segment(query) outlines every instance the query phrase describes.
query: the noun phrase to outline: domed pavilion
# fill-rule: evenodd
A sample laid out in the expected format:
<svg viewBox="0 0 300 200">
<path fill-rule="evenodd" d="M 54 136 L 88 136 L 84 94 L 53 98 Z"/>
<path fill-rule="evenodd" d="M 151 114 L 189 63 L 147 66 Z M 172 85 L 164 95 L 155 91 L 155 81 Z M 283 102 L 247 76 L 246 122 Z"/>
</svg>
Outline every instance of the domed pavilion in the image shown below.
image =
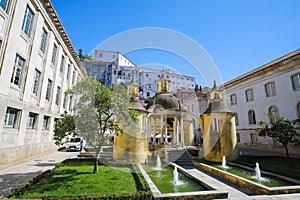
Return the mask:
<svg viewBox="0 0 300 200">
<path fill-rule="evenodd" d="M 170 80 L 165 77 L 165 73 L 163 73 L 161 77 L 157 82 L 157 93 L 149 103 L 148 106 L 148 110 L 150 114 L 148 116 L 148 136 L 150 147 L 156 148 L 169 147 L 177 147 L 175 148 L 191 145 L 193 141 L 193 130 L 192 121 L 187 119 L 186 115 L 188 115 L 187 110 L 183 108 L 179 99 L 170 92 Z"/>
</svg>

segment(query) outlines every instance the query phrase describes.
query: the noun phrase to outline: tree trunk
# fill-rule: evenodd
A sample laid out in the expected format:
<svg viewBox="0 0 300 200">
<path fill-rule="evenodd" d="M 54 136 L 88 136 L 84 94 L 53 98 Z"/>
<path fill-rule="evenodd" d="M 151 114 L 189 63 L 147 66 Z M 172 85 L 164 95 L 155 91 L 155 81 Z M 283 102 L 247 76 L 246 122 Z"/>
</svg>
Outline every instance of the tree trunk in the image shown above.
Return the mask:
<svg viewBox="0 0 300 200">
<path fill-rule="evenodd" d="M 285 149 L 287 159 L 288 158 L 290 158 L 289 154 L 288 147 L 286 144 L 284 147 Z"/>
<path fill-rule="evenodd" d="M 94 167 L 93 173 L 98 173 L 98 158 L 100 151 L 101 147 L 97 149 L 95 154 Z"/>
<path fill-rule="evenodd" d="M 95 155 L 94 166 L 93 174 L 94 173 L 98 173 L 98 159 Z"/>
</svg>

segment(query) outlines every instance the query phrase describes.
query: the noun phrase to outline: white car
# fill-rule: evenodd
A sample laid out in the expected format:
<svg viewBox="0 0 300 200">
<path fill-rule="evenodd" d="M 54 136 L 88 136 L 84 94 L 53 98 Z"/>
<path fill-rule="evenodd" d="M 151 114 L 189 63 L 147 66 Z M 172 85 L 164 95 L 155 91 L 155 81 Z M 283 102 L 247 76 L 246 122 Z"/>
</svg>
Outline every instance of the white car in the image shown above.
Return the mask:
<svg viewBox="0 0 300 200">
<path fill-rule="evenodd" d="M 85 142 L 83 138 L 81 137 L 74 137 L 70 138 L 67 144 L 66 149 L 68 151 L 80 151 L 85 148 Z"/>
</svg>

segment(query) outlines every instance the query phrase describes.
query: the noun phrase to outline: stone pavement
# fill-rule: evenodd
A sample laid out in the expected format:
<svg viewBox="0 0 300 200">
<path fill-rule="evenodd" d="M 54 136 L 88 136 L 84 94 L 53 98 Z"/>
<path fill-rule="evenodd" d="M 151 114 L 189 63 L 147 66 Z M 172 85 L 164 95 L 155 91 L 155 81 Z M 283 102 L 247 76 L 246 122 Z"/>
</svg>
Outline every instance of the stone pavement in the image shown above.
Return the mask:
<svg viewBox="0 0 300 200">
<path fill-rule="evenodd" d="M 56 164 L 57 164 L 68 158 L 74 158 L 78 156 L 78 152 L 68 152 L 59 151 L 37 157 L 36 157 L 28 161 L 0 170 L 0 199 L 9 194 L 21 186 L 26 184 L 30 180 L 48 170 L 54 168 Z"/>
<path fill-rule="evenodd" d="M 30 180 L 47 170 L 54 168 L 56 164 L 61 162 L 66 159 L 71 158 L 76 158 L 79 152 L 63 152 L 58 151 L 49 154 L 40 156 L 26 162 L 4 169 L 0 171 L 0 199 L 7 195 L 21 186 L 25 184 Z M 220 181 L 215 179 L 208 175 L 196 169 L 192 168 L 193 169 L 187 169 L 188 172 L 200 178 L 203 182 L 207 183 L 213 187 L 223 191 L 229 191 L 228 199 L 232 199 L 236 200 L 241 199 L 248 200 L 252 199 L 277 200 L 289 200 L 300 199 L 300 193 L 293 194 L 277 195 L 264 195 L 250 196 Z"/>
</svg>

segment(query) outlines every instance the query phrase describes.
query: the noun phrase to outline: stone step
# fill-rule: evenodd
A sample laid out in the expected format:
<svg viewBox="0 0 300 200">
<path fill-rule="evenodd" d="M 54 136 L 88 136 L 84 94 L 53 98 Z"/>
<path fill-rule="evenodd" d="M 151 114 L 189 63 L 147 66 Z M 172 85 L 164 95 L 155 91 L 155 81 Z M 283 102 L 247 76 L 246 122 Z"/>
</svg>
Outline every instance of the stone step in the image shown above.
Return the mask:
<svg viewBox="0 0 300 200">
<path fill-rule="evenodd" d="M 168 158 L 169 162 L 173 162 L 179 165 L 184 166 L 192 166 L 192 161 L 191 157 L 187 151 L 188 150 L 172 150 L 168 151 Z"/>
<path fill-rule="evenodd" d="M 86 158 L 95 157 L 95 152 L 79 152 L 81 153 L 77 156 L 81 158 Z M 100 152 L 100 153 L 99 157 L 101 158 L 108 159 L 112 159 L 113 157 L 113 153 L 111 152 Z"/>
</svg>

